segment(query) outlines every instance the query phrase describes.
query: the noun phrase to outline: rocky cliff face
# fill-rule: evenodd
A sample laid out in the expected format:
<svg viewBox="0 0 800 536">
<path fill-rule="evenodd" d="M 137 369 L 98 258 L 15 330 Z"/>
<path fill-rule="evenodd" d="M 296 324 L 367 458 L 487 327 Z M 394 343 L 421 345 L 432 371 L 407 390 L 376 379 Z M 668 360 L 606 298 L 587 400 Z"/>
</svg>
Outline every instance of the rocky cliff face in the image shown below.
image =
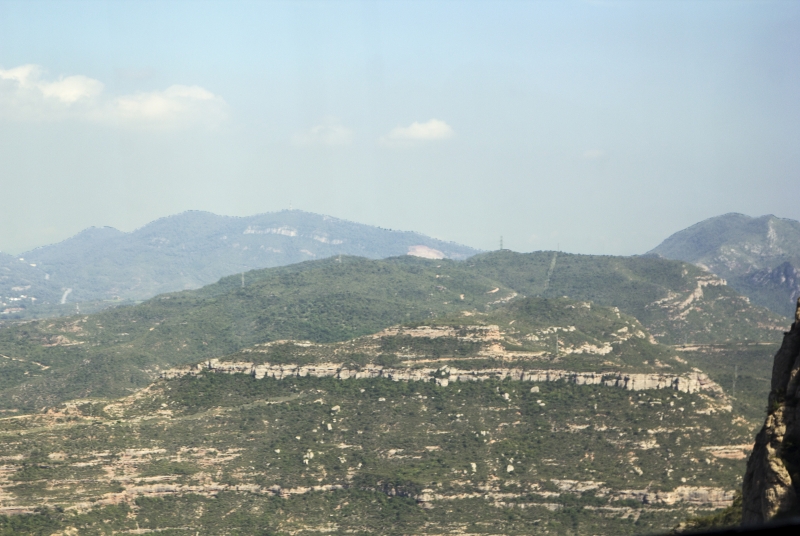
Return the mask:
<svg viewBox="0 0 800 536">
<path fill-rule="evenodd" d="M 748 463 L 743 485 L 743 524 L 753 524 L 800 514 L 800 502 L 797 497 L 800 484 L 800 299 L 798 299 L 795 321 L 790 330 L 785 334 L 782 346 L 775 356 L 766 422 L 756 438 L 754 449 Z"/>
<path fill-rule="evenodd" d="M 787 261 L 772 269 L 765 269 L 756 271 L 749 275 L 743 280 L 743 284 L 754 291 L 761 293 L 764 299 L 769 298 L 770 302 L 761 303 L 778 312 L 790 313 L 795 301 L 800 295 L 800 270 L 797 266 L 797 261 L 793 264 Z"/>
<path fill-rule="evenodd" d="M 207 371 L 230 374 L 249 374 L 258 379 L 268 378 L 283 379 L 298 377 L 332 377 L 340 380 L 382 378 L 398 381 L 415 381 L 432 382 L 445 387 L 454 382 L 482 381 L 491 379 L 530 382 L 550 382 L 563 381 L 580 385 L 601 385 L 635 391 L 658 389 L 669 389 L 686 393 L 694 393 L 704 390 L 723 395 L 722 388 L 702 372 L 693 372 L 680 375 L 609 372 L 577 372 L 553 369 L 541 370 L 527 370 L 519 368 L 486 368 L 474 370 L 465 370 L 445 365 L 438 368 L 396 369 L 374 365 L 366 365 L 353 370 L 341 363 L 316 363 L 312 365 L 282 364 L 256 364 L 249 362 L 221 362 L 216 358 L 195 366 L 171 369 L 161 373 L 162 378 L 171 379 L 187 376 L 196 376 Z M 723 406 L 729 411 L 731 406 Z"/>
</svg>

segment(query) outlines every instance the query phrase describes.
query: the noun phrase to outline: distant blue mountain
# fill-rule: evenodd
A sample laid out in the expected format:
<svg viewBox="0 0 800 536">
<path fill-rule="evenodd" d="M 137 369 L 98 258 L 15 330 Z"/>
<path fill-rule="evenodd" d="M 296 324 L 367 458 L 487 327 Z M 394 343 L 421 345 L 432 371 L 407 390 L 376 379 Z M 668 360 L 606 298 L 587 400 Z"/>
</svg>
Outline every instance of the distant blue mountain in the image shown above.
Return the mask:
<svg viewBox="0 0 800 536">
<path fill-rule="evenodd" d="M 741 214 L 730 213 L 705 220 L 678 232 L 669 237 L 649 253 L 676 260 L 680 260 L 701 266 L 727 280 L 729 285 L 756 303 L 786 316 L 793 316 L 795 309 L 795 303 L 800 293 L 800 222 L 768 215 L 755 218 Z"/>
<path fill-rule="evenodd" d="M 0 312 L 13 316 L 34 304 L 50 304 L 110 300 L 142 300 L 163 292 L 201 287 L 229 275 L 259 268 L 267 268 L 338 255 L 354 255 L 375 259 L 409 254 L 430 258 L 465 259 L 479 251 L 473 248 L 424 236 L 418 233 L 389 230 L 296 210 L 241 217 L 220 216 L 208 212 L 191 211 L 159 219 L 129 234 L 109 227 L 87 229 L 62 242 L 34 249 L 17 256 L 0 254 Z"/>
</svg>

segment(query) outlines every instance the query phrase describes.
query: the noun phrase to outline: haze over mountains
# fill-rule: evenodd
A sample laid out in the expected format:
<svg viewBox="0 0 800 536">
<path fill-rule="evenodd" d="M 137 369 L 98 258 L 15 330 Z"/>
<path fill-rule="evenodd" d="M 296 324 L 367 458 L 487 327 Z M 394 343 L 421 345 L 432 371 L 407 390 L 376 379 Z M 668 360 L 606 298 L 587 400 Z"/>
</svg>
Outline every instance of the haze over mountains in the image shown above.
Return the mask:
<svg viewBox="0 0 800 536">
<path fill-rule="evenodd" d="M 473 248 L 428 237 L 417 233 L 388 230 L 320 215 L 294 210 L 243 217 L 227 217 L 199 211 L 191 211 L 159 219 L 133 232 L 125 233 L 109 227 L 87 229 L 63 242 L 38 248 L 16 256 L 0 254 L 0 295 L 5 304 L 0 310 L 13 315 L 32 305 L 84 302 L 103 300 L 142 300 L 164 292 L 201 287 L 228 275 L 254 269 L 278 266 L 338 255 L 354 255 L 370 258 L 382 258 L 407 254 L 430 258 L 464 259 L 479 251 Z M 74 313 L 74 305 L 66 309 Z"/>
<path fill-rule="evenodd" d="M 796 299 L 800 294 L 800 222 L 768 215 L 755 218 L 740 214 L 731 213 L 705 220 L 672 235 L 650 252 L 671 259 L 681 260 L 701 266 L 727 280 L 729 285 L 756 303 L 786 316 L 793 316 Z"/>
<path fill-rule="evenodd" d="M 73 313 L 77 304 L 89 313 L 112 305 L 140 301 L 161 293 L 200 287 L 232 274 L 340 255 L 354 255 L 374 259 L 403 255 L 463 260 L 479 252 L 472 248 L 410 232 L 393 231 L 295 210 L 244 217 L 226 217 L 196 210 L 162 218 L 128 234 L 112 228 L 88 228 L 70 239 L 13 256 L 0 253 L 0 312 L 3 318 L 39 317 Z M 703 221 L 673 235 L 648 253 L 695 264 L 725 279 L 731 287 L 758 304 L 786 316 L 792 315 L 794 302 L 800 293 L 800 222 L 768 216 L 754 218 L 739 214 L 728 214 Z"/>
</svg>

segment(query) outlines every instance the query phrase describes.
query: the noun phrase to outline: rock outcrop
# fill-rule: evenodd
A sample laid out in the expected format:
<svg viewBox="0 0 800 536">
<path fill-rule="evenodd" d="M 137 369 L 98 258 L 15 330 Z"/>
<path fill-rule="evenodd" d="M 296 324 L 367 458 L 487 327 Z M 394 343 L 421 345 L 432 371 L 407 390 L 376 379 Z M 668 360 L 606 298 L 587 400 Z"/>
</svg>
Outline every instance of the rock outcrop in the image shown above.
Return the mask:
<svg viewBox="0 0 800 536">
<path fill-rule="evenodd" d="M 785 333 L 782 345 L 775 357 L 773 370 L 767 417 L 764 425 L 756 438 L 754 449 L 749 459 L 743 485 L 743 524 L 755 524 L 782 518 L 800 515 L 800 502 L 797 497 L 800 484 L 800 299 L 798 299 L 794 322 L 789 332 Z"/>
<path fill-rule="evenodd" d="M 195 366 L 172 369 L 160 373 L 162 378 L 169 379 L 185 376 L 194 376 L 207 372 L 231 374 L 249 374 L 258 379 L 268 378 L 281 379 L 296 377 L 331 377 L 342 380 L 351 379 L 385 378 L 395 381 L 417 381 L 434 382 L 445 387 L 453 382 L 481 381 L 490 379 L 535 382 L 565 381 L 579 385 L 601 385 L 635 391 L 654 389 L 669 389 L 689 393 L 693 393 L 704 390 L 722 394 L 722 389 L 705 374 L 698 371 L 679 375 L 671 374 L 607 372 L 579 372 L 560 370 L 526 370 L 518 368 L 490 368 L 475 370 L 462 370 L 453 367 L 398 369 L 369 364 L 353 370 L 340 363 L 317 363 L 308 365 L 286 364 L 255 364 L 251 362 L 222 362 L 215 358 Z"/>
</svg>

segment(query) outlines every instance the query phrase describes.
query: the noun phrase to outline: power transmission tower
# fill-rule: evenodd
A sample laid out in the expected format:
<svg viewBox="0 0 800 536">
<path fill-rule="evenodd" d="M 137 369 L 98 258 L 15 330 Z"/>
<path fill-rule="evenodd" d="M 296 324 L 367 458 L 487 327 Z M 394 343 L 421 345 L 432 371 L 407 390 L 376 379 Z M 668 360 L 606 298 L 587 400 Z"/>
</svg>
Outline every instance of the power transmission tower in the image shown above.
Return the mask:
<svg viewBox="0 0 800 536">
<path fill-rule="evenodd" d="M 503 237 L 501 234 L 500 241 L 500 250 L 502 251 L 504 249 L 503 242 Z"/>
</svg>

